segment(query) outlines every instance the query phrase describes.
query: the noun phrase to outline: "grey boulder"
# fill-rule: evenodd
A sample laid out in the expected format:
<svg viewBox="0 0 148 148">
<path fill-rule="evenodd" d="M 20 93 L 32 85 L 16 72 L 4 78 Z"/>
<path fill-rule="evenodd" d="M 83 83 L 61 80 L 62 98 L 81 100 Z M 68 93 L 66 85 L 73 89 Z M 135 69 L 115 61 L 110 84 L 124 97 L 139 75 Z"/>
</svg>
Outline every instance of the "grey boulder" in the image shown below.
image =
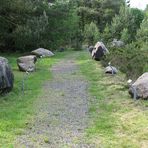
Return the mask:
<svg viewBox="0 0 148 148">
<path fill-rule="evenodd" d="M 112 41 L 112 46 L 115 47 L 123 47 L 125 45 L 123 41 L 115 39 Z"/>
<path fill-rule="evenodd" d="M 12 90 L 14 81 L 14 76 L 10 67 L 8 63 L 8 60 L 6 58 L 2 57 L 0 57 L 0 94 L 10 92 Z"/>
<path fill-rule="evenodd" d="M 116 67 L 111 66 L 107 66 L 105 69 L 105 73 L 112 74 L 117 74 L 118 71 Z"/>
<path fill-rule="evenodd" d="M 135 83 L 132 84 L 132 87 L 135 88 L 137 97 L 138 98 L 148 99 L 148 72 L 145 73 L 138 78 L 135 82 Z M 132 88 L 129 88 L 129 92 L 133 97 L 134 95 L 134 93 Z"/>
<path fill-rule="evenodd" d="M 7 63 L 8 65 L 8 59 L 4 58 L 5 57 L 0 57 L 0 62 L 3 63 Z"/>
<path fill-rule="evenodd" d="M 108 53 L 109 53 L 108 49 L 106 47 L 103 43 L 104 42 L 97 42 L 94 47 L 92 51 L 92 58 L 95 60 L 99 61 L 102 57 Z"/>
<path fill-rule="evenodd" d="M 37 60 L 36 56 L 32 55 L 28 55 L 30 56 L 23 56 L 18 58 L 17 60 L 17 64 L 19 68 L 20 71 L 27 72 L 31 72 L 35 71 L 35 64 Z"/>
<path fill-rule="evenodd" d="M 54 53 L 53 53 L 49 50 L 43 48 L 39 48 L 37 49 L 32 51 L 31 53 L 37 56 L 38 57 L 49 57 L 54 56 Z"/>
</svg>

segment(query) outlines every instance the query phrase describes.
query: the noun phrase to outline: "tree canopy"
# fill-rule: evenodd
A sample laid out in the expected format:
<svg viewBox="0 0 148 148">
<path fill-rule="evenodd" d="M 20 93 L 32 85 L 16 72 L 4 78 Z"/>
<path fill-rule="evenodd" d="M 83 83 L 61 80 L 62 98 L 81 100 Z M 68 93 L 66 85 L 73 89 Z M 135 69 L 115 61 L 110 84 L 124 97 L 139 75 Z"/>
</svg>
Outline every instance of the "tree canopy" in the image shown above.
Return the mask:
<svg viewBox="0 0 148 148">
<path fill-rule="evenodd" d="M 0 51 L 17 51 L 26 52 L 36 48 L 41 47 L 48 48 L 54 50 L 62 46 L 70 46 L 76 48 L 80 48 L 82 43 L 86 43 L 91 44 L 97 40 L 101 40 L 107 43 L 111 41 L 115 38 L 120 39 L 127 43 L 127 44 L 137 40 L 142 40 L 147 41 L 147 21 L 146 17 L 148 13 L 147 14 L 147 9 L 144 11 L 134 8 L 130 8 L 128 3 L 125 2 L 125 0 L 84 0 L 69 0 L 65 1 L 57 0 L 44 0 L 40 1 L 36 0 L 1 0 L 0 11 Z"/>
</svg>

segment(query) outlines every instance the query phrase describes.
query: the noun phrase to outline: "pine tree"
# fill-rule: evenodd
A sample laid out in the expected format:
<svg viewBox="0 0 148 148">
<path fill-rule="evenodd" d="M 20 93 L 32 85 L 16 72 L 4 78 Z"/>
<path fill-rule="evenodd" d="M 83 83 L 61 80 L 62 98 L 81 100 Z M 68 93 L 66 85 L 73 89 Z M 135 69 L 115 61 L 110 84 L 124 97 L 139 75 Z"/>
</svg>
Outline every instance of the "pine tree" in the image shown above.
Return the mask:
<svg viewBox="0 0 148 148">
<path fill-rule="evenodd" d="M 110 26 L 109 27 L 108 23 L 104 29 L 103 34 L 102 32 L 101 37 L 104 43 L 107 43 L 111 41 L 112 37 L 111 33 Z"/>
<path fill-rule="evenodd" d="M 139 40 L 144 42 L 148 42 L 148 17 L 145 17 L 145 18 L 142 23 L 141 22 L 140 28 L 137 33 L 137 40 Z"/>
<path fill-rule="evenodd" d="M 89 44 L 87 45 L 92 45 L 96 43 L 94 42 L 97 42 L 100 38 L 100 34 L 98 29 L 95 23 L 93 22 L 89 23 L 91 24 L 86 24 L 84 29 L 84 33 L 85 41 Z"/>
<path fill-rule="evenodd" d="M 120 39 L 122 35 L 123 31 L 124 33 L 125 31 L 124 29 L 128 29 L 126 31 L 128 31 L 129 36 L 130 36 L 128 40 L 130 40 L 127 42 L 130 42 L 135 41 L 135 37 L 137 32 L 137 30 L 140 26 L 140 24 L 142 21 L 144 16 L 142 11 L 137 9 L 130 8 L 126 6 L 122 6 L 120 10 L 119 15 L 116 15 L 113 19 L 111 26 L 111 31 L 113 39 L 114 38 Z"/>
<path fill-rule="evenodd" d="M 121 33 L 121 41 L 122 41 L 126 44 L 130 42 L 130 34 L 128 33 L 128 29 L 126 28 L 125 27 Z"/>
</svg>

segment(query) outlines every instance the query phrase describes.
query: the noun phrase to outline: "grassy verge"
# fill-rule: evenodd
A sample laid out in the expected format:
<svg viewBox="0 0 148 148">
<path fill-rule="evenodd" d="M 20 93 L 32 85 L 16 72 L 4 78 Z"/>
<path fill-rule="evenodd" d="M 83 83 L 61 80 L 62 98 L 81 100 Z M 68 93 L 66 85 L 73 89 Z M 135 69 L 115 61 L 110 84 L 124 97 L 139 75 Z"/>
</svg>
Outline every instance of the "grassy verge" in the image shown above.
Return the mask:
<svg viewBox="0 0 148 148">
<path fill-rule="evenodd" d="M 24 73 L 19 71 L 18 70 L 16 63 L 16 59 L 21 55 L 18 55 L 20 54 L 0 55 L 8 58 L 11 66 L 13 70 L 15 78 L 14 88 L 13 91 L 5 96 L 0 96 L 0 147 L 11 147 L 12 142 L 15 138 L 17 135 L 21 134 L 23 130 L 27 125 L 27 120 L 30 120 L 32 116 L 34 111 L 33 107 L 33 103 L 39 94 L 42 93 L 42 87 L 41 87 L 44 81 L 51 78 L 52 76 L 49 69 L 54 63 L 59 61 L 60 60 L 65 56 L 69 53 L 68 52 L 64 53 L 59 53 L 54 56 L 55 57 L 49 58 L 39 59 L 36 68 L 37 66 L 36 72 L 30 74 L 25 82 L 25 90 L 24 95 L 21 90 L 22 84 L 22 80 L 24 76 Z"/>
<path fill-rule="evenodd" d="M 89 54 L 85 52 L 81 52 L 77 60 L 80 66 L 81 71 L 86 78 L 89 82 L 89 90 L 91 94 L 96 99 L 92 103 L 90 107 L 90 115 L 93 122 L 91 126 L 87 130 L 88 142 L 95 142 L 98 147 L 109 148 L 117 148 L 115 147 L 122 148 L 146 148 L 148 145 L 148 102 L 143 100 L 134 101 L 130 97 L 128 93 L 128 89 L 126 86 L 126 80 L 122 72 L 115 76 L 105 75 L 103 69 L 99 62 L 94 61 L 90 58 Z"/>
</svg>

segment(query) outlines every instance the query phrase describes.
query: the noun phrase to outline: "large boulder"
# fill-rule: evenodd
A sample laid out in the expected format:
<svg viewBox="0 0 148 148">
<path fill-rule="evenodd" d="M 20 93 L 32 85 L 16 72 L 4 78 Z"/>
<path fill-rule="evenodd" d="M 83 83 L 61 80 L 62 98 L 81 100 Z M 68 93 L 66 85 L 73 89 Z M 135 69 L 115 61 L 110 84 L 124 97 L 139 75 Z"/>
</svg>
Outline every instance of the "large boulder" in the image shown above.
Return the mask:
<svg viewBox="0 0 148 148">
<path fill-rule="evenodd" d="M 50 57 L 54 55 L 54 53 L 53 53 L 49 50 L 43 48 L 39 48 L 31 52 L 33 54 L 37 56 L 38 57 Z"/>
<path fill-rule="evenodd" d="M 94 47 L 92 51 L 92 58 L 98 61 L 105 55 L 110 52 L 108 50 L 102 42 L 97 42 Z"/>
<path fill-rule="evenodd" d="M 137 98 L 139 98 L 148 99 L 148 72 L 145 73 L 138 78 L 135 82 L 135 83 L 131 85 L 133 86 L 129 88 L 129 92 L 133 97 L 134 95 L 134 93 L 132 88 L 134 88 L 136 91 Z"/>
<path fill-rule="evenodd" d="M 118 71 L 116 67 L 112 66 L 107 66 L 105 69 L 105 73 L 112 74 L 117 74 Z"/>
<path fill-rule="evenodd" d="M 19 68 L 20 71 L 27 72 L 33 72 L 35 69 L 35 64 L 37 60 L 36 56 L 32 55 L 28 55 L 30 56 L 23 56 L 18 58 L 17 60 L 17 64 Z"/>
<path fill-rule="evenodd" d="M 2 57 L 0 57 L 0 94 L 5 93 L 6 93 L 12 90 L 14 81 L 14 76 L 10 67 L 8 63 L 8 60 L 6 58 Z"/>
<path fill-rule="evenodd" d="M 4 58 L 5 57 L 0 57 L 0 62 L 3 63 L 7 63 L 8 65 L 8 59 Z"/>
<path fill-rule="evenodd" d="M 123 41 L 115 39 L 112 41 L 112 46 L 115 47 L 123 47 L 125 45 Z"/>
</svg>

